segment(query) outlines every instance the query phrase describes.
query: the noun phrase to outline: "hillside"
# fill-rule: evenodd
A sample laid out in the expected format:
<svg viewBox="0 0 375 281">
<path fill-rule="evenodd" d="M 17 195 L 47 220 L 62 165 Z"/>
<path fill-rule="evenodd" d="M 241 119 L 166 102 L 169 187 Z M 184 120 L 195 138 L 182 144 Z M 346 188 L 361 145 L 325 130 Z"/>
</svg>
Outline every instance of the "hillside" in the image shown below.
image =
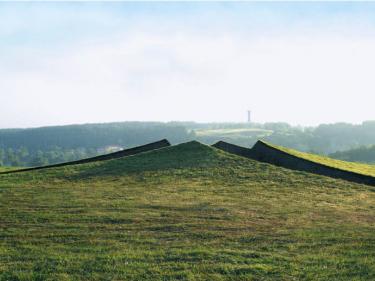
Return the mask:
<svg viewBox="0 0 375 281">
<path fill-rule="evenodd" d="M 290 170 L 244 158 L 195 142 L 190 142 L 119 159 L 0 176 L 0 280 L 294 280 L 375 280 L 374 234 L 375 194 L 371 187 L 307 173 Z"/>
</svg>

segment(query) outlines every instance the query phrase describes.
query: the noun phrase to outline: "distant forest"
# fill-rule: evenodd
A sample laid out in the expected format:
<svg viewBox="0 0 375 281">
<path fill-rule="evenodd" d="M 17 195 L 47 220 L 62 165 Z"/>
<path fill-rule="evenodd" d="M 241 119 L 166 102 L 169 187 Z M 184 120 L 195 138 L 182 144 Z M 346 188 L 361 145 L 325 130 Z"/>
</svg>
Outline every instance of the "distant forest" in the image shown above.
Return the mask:
<svg viewBox="0 0 375 281">
<path fill-rule="evenodd" d="M 342 160 L 356 162 L 361 162 L 375 164 L 375 145 L 372 145 L 368 146 L 361 146 L 361 147 L 348 150 L 344 151 L 340 151 L 333 153 L 329 155 L 330 157 Z"/>
<path fill-rule="evenodd" d="M 343 123 L 325 124 L 314 127 L 300 127 L 292 126 L 286 123 L 270 123 L 260 124 L 250 123 L 214 123 L 172 122 L 167 123 L 155 122 L 127 122 L 60 126 L 24 129 L 0 129 L 0 165 L 9 166 L 37 166 L 57 163 L 85 158 L 147 143 L 166 138 L 173 144 L 179 143 L 195 139 L 204 143 L 211 144 L 219 140 L 223 140 L 247 147 L 251 147 L 259 138 L 276 144 L 293 148 L 304 151 L 327 155 L 340 159 L 352 161 L 375 162 L 375 133 L 375 121 L 367 121 L 357 125 Z M 342 152 L 348 150 L 351 152 Z"/>
<path fill-rule="evenodd" d="M 192 139 L 185 127 L 172 124 L 168 124 L 152 122 L 123 122 L 121 123 L 93 124 L 46 127 L 26 129 L 4 129 L 0 130 L 0 165 L 15 166 L 36 166 L 52 164 L 80 159 L 94 156 L 110 152 L 124 148 L 128 148 L 166 138 L 174 143 L 177 143 Z"/>
</svg>

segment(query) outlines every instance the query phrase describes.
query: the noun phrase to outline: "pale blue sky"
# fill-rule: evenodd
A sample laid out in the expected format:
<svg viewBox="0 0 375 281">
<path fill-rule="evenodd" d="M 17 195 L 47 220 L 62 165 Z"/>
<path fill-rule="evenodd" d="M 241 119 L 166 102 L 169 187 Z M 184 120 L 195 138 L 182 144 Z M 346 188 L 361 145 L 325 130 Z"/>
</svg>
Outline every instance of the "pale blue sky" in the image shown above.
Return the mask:
<svg viewBox="0 0 375 281">
<path fill-rule="evenodd" d="M 2 2 L 0 6 L 0 127 L 23 127 L 75 123 L 138 120 L 163 121 L 179 120 L 208 121 L 246 121 L 246 109 L 252 108 L 255 122 L 282 121 L 305 125 L 342 121 L 359 123 L 364 120 L 374 119 L 375 87 L 373 76 L 375 69 L 375 3 L 308 2 L 304 3 L 258 2 L 185 3 L 71 2 L 58 3 Z"/>
</svg>

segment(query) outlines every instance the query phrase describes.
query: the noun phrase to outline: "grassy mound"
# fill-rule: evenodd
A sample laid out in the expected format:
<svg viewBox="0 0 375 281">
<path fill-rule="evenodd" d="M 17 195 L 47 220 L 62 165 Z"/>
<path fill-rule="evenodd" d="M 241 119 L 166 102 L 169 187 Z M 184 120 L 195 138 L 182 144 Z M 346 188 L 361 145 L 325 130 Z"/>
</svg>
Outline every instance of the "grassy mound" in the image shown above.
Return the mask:
<svg viewBox="0 0 375 281">
<path fill-rule="evenodd" d="M 289 170 L 237 156 L 194 142 L 114 160 L 0 176 L 0 280 L 375 280 L 375 223 L 375 194 L 370 187 L 306 173 Z"/>
</svg>

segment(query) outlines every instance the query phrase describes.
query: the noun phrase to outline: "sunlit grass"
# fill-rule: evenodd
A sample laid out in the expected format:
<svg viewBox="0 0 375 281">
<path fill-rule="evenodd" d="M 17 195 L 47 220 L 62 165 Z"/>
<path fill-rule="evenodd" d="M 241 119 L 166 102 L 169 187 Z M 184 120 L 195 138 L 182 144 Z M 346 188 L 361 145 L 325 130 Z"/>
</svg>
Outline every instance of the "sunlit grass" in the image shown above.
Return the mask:
<svg viewBox="0 0 375 281">
<path fill-rule="evenodd" d="M 0 176 L 0 280 L 375 280 L 375 193 L 370 187 L 301 172 L 296 172 L 236 156 L 193 142 L 117 160 L 24 173 Z"/>
</svg>

